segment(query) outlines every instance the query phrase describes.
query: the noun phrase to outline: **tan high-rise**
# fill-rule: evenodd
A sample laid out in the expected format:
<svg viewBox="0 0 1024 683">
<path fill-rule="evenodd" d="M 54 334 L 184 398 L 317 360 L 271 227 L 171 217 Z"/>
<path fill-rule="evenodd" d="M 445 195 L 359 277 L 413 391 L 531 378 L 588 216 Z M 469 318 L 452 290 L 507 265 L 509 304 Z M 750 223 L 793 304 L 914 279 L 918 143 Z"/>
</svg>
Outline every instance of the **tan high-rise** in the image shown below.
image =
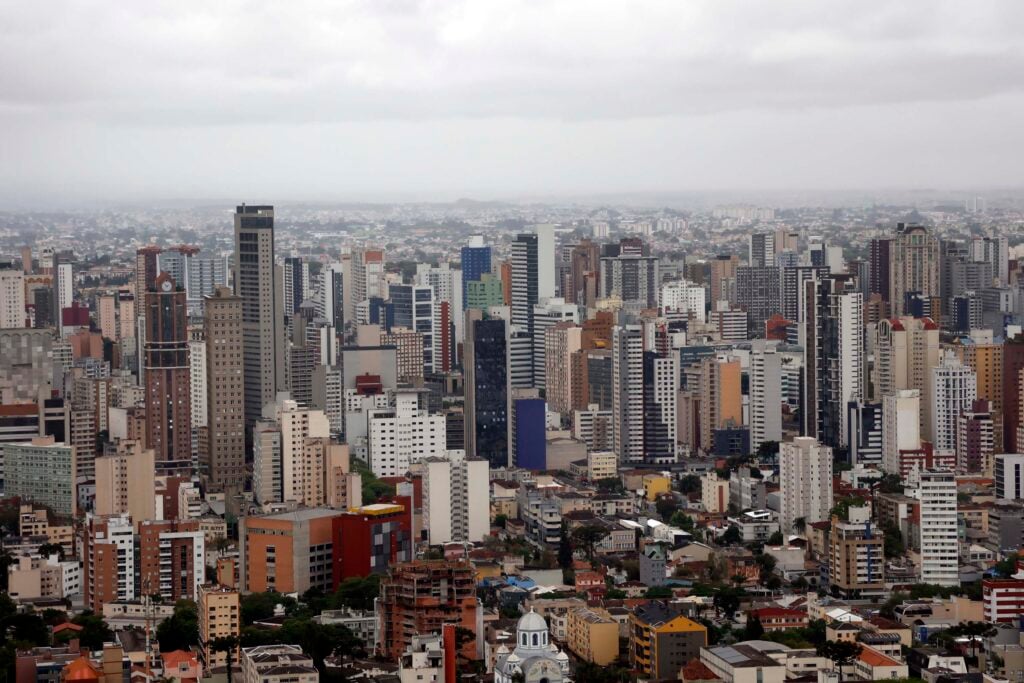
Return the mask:
<svg viewBox="0 0 1024 683">
<path fill-rule="evenodd" d="M 887 319 L 880 322 L 876 331 L 874 377 L 874 396 L 879 402 L 885 396 L 904 389 L 915 389 L 920 392 L 921 400 L 920 429 L 922 434 L 931 434 L 931 371 L 939 363 L 939 327 L 929 318 L 902 317 L 897 319 Z"/>
<path fill-rule="evenodd" d="M 904 315 L 904 299 L 907 292 L 916 292 L 927 299 L 940 296 L 939 239 L 922 226 L 906 226 L 900 223 L 890 246 L 890 290 L 889 301 L 892 314 L 897 317 Z"/>
<path fill-rule="evenodd" d="M 204 314 L 204 328 L 206 351 L 207 416 L 204 446 L 200 455 L 201 471 L 210 485 L 217 490 L 243 486 L 245 473 L 245 404 L 242 311 L 242 298 L 231 293 L 227 287 L 220 287 L 212 295 L 205 297 Z"/>
<path fill-rule="evenodd" d="M 204 669 L 226 665 L 228 653 L 211 647 L 219 638 L 239 637 L 241 628 L 240 605 L 240 597 L 237 591 L 222 586 L 210 585 L 203 585 L 198 588 L 199 644 L 199 653 Z M 237 647 L 233 657 L 234 662 L 238 661 Z"/>
<path fill-rule="evenodd" d="M 116 454 L 95 458 L 95 514 L 102 516 L 129 514 L 137 531 L 141 521 L 156 519 L 155 466 L 155 455 L 152 449 L 143 448 L 140 442 L 122 441 Z"/>
</svg>

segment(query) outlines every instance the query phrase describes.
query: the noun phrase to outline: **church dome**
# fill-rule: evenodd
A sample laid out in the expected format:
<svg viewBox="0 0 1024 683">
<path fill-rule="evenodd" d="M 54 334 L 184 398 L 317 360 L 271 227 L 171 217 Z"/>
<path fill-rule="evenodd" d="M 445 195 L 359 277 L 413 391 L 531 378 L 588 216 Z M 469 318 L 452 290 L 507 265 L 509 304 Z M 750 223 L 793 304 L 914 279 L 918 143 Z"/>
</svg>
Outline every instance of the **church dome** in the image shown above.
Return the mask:
<svg viewBox="0 0 1024 683">
<path fill-rule="evenodd" d="M 538 631 L 542 631 L 546 632 L 549 629 L 545 619 L 532 610 L 521 617 L 517 626 L 517 631 L 521 632 L 525 631 L 529 632 Z"/>
</svg>

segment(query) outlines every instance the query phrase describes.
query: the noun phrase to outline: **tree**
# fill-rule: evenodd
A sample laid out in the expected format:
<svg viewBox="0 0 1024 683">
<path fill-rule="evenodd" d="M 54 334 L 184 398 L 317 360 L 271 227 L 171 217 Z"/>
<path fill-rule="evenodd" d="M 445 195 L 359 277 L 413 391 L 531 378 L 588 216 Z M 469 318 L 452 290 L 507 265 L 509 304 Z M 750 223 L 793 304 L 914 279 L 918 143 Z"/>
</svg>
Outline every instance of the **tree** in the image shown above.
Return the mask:
<svg viewBox="0 0 1024 683">
<path fill-rule="evenodd" d="M 1007 578 L 1012 576 L 1017 570 L 1017 565 L 1019 557 L 1017 553 L 1012 553 L 1005 558 L 1005 559 L 998 562 L 994 568 L 1002 577 Z"/>
<path fill-rule="evenodd" d="M 64 549 L 62 545 L 53 543 L 45 543 L 40 546 L 38 552 L 41 557 L 48 557 L 51 555 L 58 555 L 59 560 L 63 561 L 65 557 Z"/>
<path fill-rule="evenodd" d="M 328 600 L 329 609 L 344 609 L 369 610 L 373 609 L 375 599 L 380 595 L 380 574 L 372 574 L 366 577 L 351 577 L 342 581 L 332 596 Z"/>
<path fill-rule="evenodd" d="M 968 637 L 972 658 L 976 658 L 976 649 L 979 638 L 984 638 L 989 637 L 995 634 L 995 629 L 987 622 L 970 621 L 958 623 L 951 627 L 948 631 L 953 637 Z"/>
<path fill-rule="evenodd" d="M 742 640 L 759 640 L 764 636 L 765 630 L 759 619 L 756 615 L 751 614 L 748 618 L 743 634 Z"/>
<path fill-rule="evenodd" d="M 886 474 L 881 477 L 876 485 L 879 492 L 886 493 L 902 493 L 904 489 L 903 481 L 898 474 Z"/>
<path fill-rule="evenodd" d="M 573 557 L 572 546 L 570 541 L 567 522 L 563 521 L 561 527 L 561 531 L 558 552 L 558 566 L 564 570 L 572 567 Z"/>
<path fill-rule="evenodd" d="M 843 677 L 843 667 L 852 664 L 858 657 L 862 650 L 862 646 L 853 642 L 845 641 L 825 641 L 817 646 L 816 650 L 818 655 L 831 660 L 838 670 L 840 681 Z"/>
<path fill-rule="evenodd" d="M 584 551 L 588 560 L 592 560 L 595 546 L 609 534 L 608 530 L 603 527 L 595 525 L 583 525 L 573 531 L 572 536 L 574 544 L 581 546 Z"/>
<path fill-rule="evenodd" d="M 86 610 L 72 619 L 72 623 L 82 627 L 81 631 L 74 635 L 71 631 L 66 631 L 69 637 L 78 637 L 81 646 L 94 650 L 101 650 L 104 643 L 113 641 L 114 635 L 112 631 L 100 615 L 95 614 L 90 610 Z"/>
<path fill-rule="evenodd" d="M 673 514 L 679 509 L 679 505 L 674 495 L 670 494 L 663 494 L 656 499 L 655 506 L 657 512 L 660 518 L 664 521 L 669 520 Z"/>
<path fill-rule="evenodd" d="M 768 461 L 772 461 L 777 458 L 780 449 L 779 447 L 779 443 L 775 441 L 764 441 L 758 446 L 757 455 L 759 460 Z"/>
<path fill-rule="evenodd" d="M 902 557 L 905 552 L 905 546 L 902 534 L 899 529 L 890 524 L 883 527 L 884 541 L 884 557 L 891 558 Z"/>
<path fill-rule="evenodd" d="M 493 526 L 500 528 L 505 528 L 507 523 L 507 515 L 501 514 L 495 516 Z"/>
<path fill-rule="evenodd" d="M 722 587 L 715 595 L 713 599 L 713 604 L 725 617 L 731 621 L 735 613 L 738 611 L 741 599 L 746 593 L 742 588 L 736 587 Z"/>
<path fill-rule="evenodd" d="M 670 587 L 664 586 L 655 586 L 647 589 L 645 593 L 644 597 L 648 599 L 665 599 L 670 598 L 674 595 Z"/>
<path fill-rule="evenodd" d="M 694 474 L 690 474 L 683 477 L 680 481 L 680 491 L 685 494 L 695 493 L 701 490 L 702 484 L 700 477 Z"/>
<path fill-rule="evenodd" d="M 742 541 L 742 536 L 737 526 L 730 526 L 717 541 L 721 545 L 736 545 Z"/>
<path fill-rule="evenodd" d="M 780 546 L 784 544 L 784 539 L 781 531 L 776 531 L 771 534 L 767 540 L 766 545 L 773 546 Z"/>
<path fill-rule="evenodd" d="M 175 605 L 172 615 L 161 622 L 157 628 L 156 636 L 162 653 L 178 650 L 186 650 L 199 642 L 198 615 L 198 609 L 196 603 L 190 600 L 179 600 Z"/>
</svg>

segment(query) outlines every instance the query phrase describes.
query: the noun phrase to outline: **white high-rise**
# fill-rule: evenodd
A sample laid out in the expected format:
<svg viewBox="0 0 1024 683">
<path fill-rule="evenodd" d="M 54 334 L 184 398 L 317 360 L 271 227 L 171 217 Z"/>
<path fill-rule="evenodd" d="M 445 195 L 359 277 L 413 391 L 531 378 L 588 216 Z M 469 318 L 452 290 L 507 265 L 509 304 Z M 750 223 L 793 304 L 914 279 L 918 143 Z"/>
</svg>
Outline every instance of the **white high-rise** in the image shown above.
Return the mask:
<svg viewBox="0 0 1024 683">
<path fill-rule="evenodd" d="M 702 285 L 685 280 L 678 280 L 664 283 L 660 290 L 660 306 L 666 317 L 674 314 L 686 317 L 692 314 L 694 321 L 701 323 L 706 323 L 705 298 L 705 289 Z"/>
<path fill-rule="evenodd" d="M 580 323 L 580 309 L 578 305 L 566 303 L 563 298 L 552 298 L 534 306 L 533 311 L 534 328 L 533 337 L 533 386 L 537 388 L 544 388 L 546 384 L 546 331 L 559 322 L 567 322 Z"/>
<path fill-rule="evenodd" d="M 539 300 L 549 299 L 556 296 L 556 259 L 554 225 L 548 224 L 536 225 L 537 243 L 537 292 Z"/>
<path fill-rule="evenodd" d="M 795 529 L 795 522 L 800 519 L 806 524 L 827 520 L 833 503 L 832 486 L 833 461 L 831 448 L 820 444 L 812 437 L 797 437 L 793 441 L 781 444 L 779 456 L 780 472 L 780 523 L 784 535 Z"/>
<path fill-rule="evenodd" d="M 763 340 L 754 340 L 751 345 L 749 373 L 750 421 L 750 450 L 755 453 L 762 443 L 769 441 L 780 442 L 782 435 L 781 407 L 782 399 L 782 385 L 781 358 L 777 351 L 778 342 L 770 342 Z"/>
<path fill-rule="evenodd" d="M 997 454 L 994 459 L 995 496 L 997 500 L 1019 500 L 1024 499 L 1024 454 Z"/>
<path fill-rule="evenodd" d="M 403 476 L 412 463 L 419 462 L 431 457 L 443 457 L 446 453 L 446 418 L 442 415 L 432 415 L 420 407 L 418 391 L 395 391 L 393 407 L 367 411 L 367 440 L 369 464 L 374 474 L 379 477 Z"/>
<path fill-rule="evenodd" d="M 900 451 L 907 450 L 918 450 L 921 446 L 921 437 L 919 416 L 920 408 L 920 392 L 915 389 L 904 389 L 885 396 L 883 400 L 882 435 L 882 467 L 888 473 L 901 474 Z"/>
<path fill-rule="evenodd" d="M 0 329 L 24 328 L 26 319 L 24 275 L 22 270 L 0 270 Z"/>
<path fill-rule="evenodd" d="M 956 586 L 960 584 L 958 569 L 959 565 L 959 547 L 957 517 L 957 487 L 954 472 L 946 470 L 924 470 L 917 474 L 918 484 L 914 495 L 920 502 L 919 547 L 920 551 L 920 581 L 926 584 Z"/>
<path fill-rule="evenodd" d="M 424 460 L 423 485 L 423 527 L 427 532 L 429 545 L 457 542 L 475 543 L 482 541 L 490 532 L 489 503 L 489 468 L 487 460 L 466 458 L 464 450 L 448 451 L 446 457 L 431 457 Z"/>
<path fill-rule="evenodd" d="M 277 407 L 277 420 L 280 427 L 282 496 L 285 502 L 293 501 L 299 503 L 322 499 L 323 477 L 323 462 L 318 449 L 308 447 L 310 439 L 326 439 L 330 437 L 330 423 L 323 411 L 299 407 L 294 400 L 279 400 Z"/>
<path fill-rule="evenodd" d="M 973 402 L 977 397 L 977 381 L 975 372 L 968 366 L 961 363 L 952 351 L 946 351 L 942 356 L 940 363 L 931 370 L 932 433 L 930 438 L 936 451 L 955 451 L 958 419 L 962 412 L 971 410 Z"/>
<path fill-rule="evenodd" d="M 644 349 L 642 328 L 638 324 L 614 328 L 612 335 L 612 398 L 614 449 L 621 463 L 643 462 L 644 454 L 644 421 L 643 356 Z"/>
</svg>

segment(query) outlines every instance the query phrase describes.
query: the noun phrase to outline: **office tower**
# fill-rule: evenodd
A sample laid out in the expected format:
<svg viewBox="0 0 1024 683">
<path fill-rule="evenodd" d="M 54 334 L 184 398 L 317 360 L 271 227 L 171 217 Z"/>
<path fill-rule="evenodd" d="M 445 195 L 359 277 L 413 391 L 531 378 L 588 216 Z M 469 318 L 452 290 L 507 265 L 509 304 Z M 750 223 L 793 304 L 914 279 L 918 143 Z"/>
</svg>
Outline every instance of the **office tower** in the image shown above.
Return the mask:
<svg viewBox="0 0 1024 683">
<path fill-rule="evenodd" d="M 716 330 L 719 337 L 722 341 L 743 341 L 748 339 L 748 316 L 747 312 L 739 308 L 732 307 L 727 301 L 719 301 L 710 314 L 710 323 Z"/>
<path fill-rule="evenodd" d="M 926 470 L 919 472 L 919 483 L 914 496 L 919 500 L 920 508 L 919 540 L 920 564 L 920 583 L 947 586 L 959 586 L 959 549 L 957 511 L 957 488 L 955 476 L 951 470 Z"/>
<path fill-rule="evenodd" d="M 380 650 L 385 657 L 396 659 L 408 648 L 414 636 L 440 631 L 442 624 L 453 623 L 476 634 L 482 634 L 482 608 L 476 595 L 473 566 L 464 560 L 418 560 L 392 566 L 387 575 L 382 578 L 377 607 L 380 620 Z M 477 642 L 466 645 L 476 647 Z"/>
<path fill-rule="evenodd" d="M 882 399 L 883 412 L 882 423 L 882 465 L 884 470 L 890 473 L 902 473 L 901 453 L 907 451 L 918 451 L 922 444 L 920 427 L 921 393 L 915 389 L 900 389 L 887 394 Z"/>
<path fill-rule="evenodd" d="M 465 353 L 465 416 L 466 452 L 468 456 L 484 458 L 495 468 L 509 465 L 508 422 L 509 414 L 509 351 L 506 321 L 498 318 L 482 319 L 482 313 L 474 309 L 467 310 Z"/>
<path fill-rule="evenodd" d="M 601 298 L 619 299 L 624 307 L 638 309 L 656 308 L 658 304 L 659 287 L 660 283 L 658 257 L 647 255 L 645 247 L 636 245 L 623 240 L 618 254 L 614 256 L 603 255 L 601 259 Z"/>
<path fill-rule="evenodd" d="M 889 301 L 893 316 L 897 317 L 905 315 L 905 297 L 908 292 L 918 292 L 923 298 L 940 297 L 940 264 L 938 239 L 922 226 L 909 226 L 900 223 L 889 247 L 890 264 Z"/>
<path fill-rule="evenodd" d="M 22 271 L 13 270 L 0 270 L 0 329 L 22 328 L 26 327 L 25 289 L 24 276 Z"/>
<path fill-rule="evenodd" d="M 511 324 L 523 329 L 532 341 L 534 333 L 534 307 L 539 301 L 538 278 L 538 236 L 534 233 L 523 233 L 516 236 L 511 246 Z"/>
<path fill-rule="evenodd" d="M 190 366 L 188 352 L 187 307 L 185 293 L 167 273 L 161 273 L 150 290 L 145 293 L 145 321 L 146 327 L 143 362 L 146 391 L 147 447 L 154 449 L 158 471 L 191 469 L 191 449 Z"/>
<path fill-rule="evenodd" d="M 455 452 L 444 458 L 428 458 L 424 463 L 423 486 L 423 525 L 429 545 L 435 545 L 455 542 L 476 543 L 481 541 L 490 533 L 489 500 L 489 470 L 487 460 L 467 458 L 460 452 Z"/>
<path fill-rule="evenodd" d="M 1006 340 L 1003 346 L 1002 357 L 1002 401 L 1004 421 L 1003 428 L 1003 451 L 1015 453 L 1024 452 L 1024 333 L 1018 333 L 1015 337 Z"/>
<path fill-rule="evenodd" d="M 340 333 L 344 330 L 346 321 L 345 310 L 345 303 L 346 299 L 344 267 L 342 263 L 333 263 L 325 265 L 322 271 L 322 278 L 320 296 L 320 308 L 319 315 L 327 321 L 329 325 Z"/>
<path fill-rule="evenodd" d="M 531 386 L 539 389 L 546 387 L 546 331 L 559 323 L 568 322 L 574 324 L 579 324 L 581 319 L 579 306 L 567 303 L 562 298 L 550 298 L 534 306 L 533 311 L 534 328 L 533 333 L 532 363 L 533 379 Z"/>
<path fill-rule="evenodd" d="M 969 410 L 977 397 L 977 385 L 975 373 L 971 369 L 960 362 L 952 351 L 946 351 L 942 356 L 939 364 L 932 368 L 930 393 L 932 430 L 930 436 L 934 449 L 942 451 L 955 451 L 956 441 L 958 420 L 961 412 Z"/>
<path fill-rule="evenodd" d="M 469 299 L 468 286 L 470 282 L 479 282 L 485 274 L 491 274 L 492 270 L 491 255 L 491 248 L 485 245 L 482 236 L 475 235 L 470 238 L 469 244 L 461 248 L 461 264 L 463 296 L 462 294 L 463 310 L 469 306 Z"/>
<path fill-rule="evenodd" d="M 337 549 L 334 557 L 333 570 L 334 585 L 338 585 L 345 579 L 385 574 L 390 566 L 413 559 L 415 543 L 412 521 L 411 498 L 398 497 L 404 504 L 382 502 L 350 509 L 332 520 L 332 533 Z M 484 481 L 484 490 L 488 489 Z"/>
<path fill-rule="evenodd" d="M 214 294 L 217 289 L 228 285 L 228 259 L 222 256 L 202 257 L 194 255 L 187 258 L 188 280 L 186 290 L 189 308 L 190 316 L 198 317 L 202 315 L 203 304 L 205 297 Z"/>
<path fill-rule="evenodd" d="M 818 235 L 812 235 L 807 237 L 807 248 L 803 259 L 805 263 L 814 266 L 824 267 L 827 266 L 827 249 L 822 236 Z"/>
<path fill-rule="evenodd" d="M 584 239 L 572 248 L 566 281 L 563 285 L 563 296 L 568 302 L 584 306 L 590 306 L 594 303 L 588 299 L 587 285 L 600 271 L 600 245 L 588 239 Z"/>
<path fill-rule="evenodd" d="M 217 640 L 224 638 L 238 638 L 241 631 L 240 596 L 237 590 L 214 584 L 204 584 L 199 587 L 198 594 L 199 659 L 207 671 L 214 667 L 226 665 L 229 653 L 214 647 Z M 238 651 L 237 646 L 231 657 L 232 661 L 238 661 Z"/>
<path fill-rule="evenodd" d="M 321 508 L 301 508 L 295 511 L 259 516 L 244 516 L 239 518 L 239 539 L 240 593 L 274 591 L 282 593 L 303 593 L 313 588 L 328 591 L 333 587 L 333 569 L 334 547 L 333 520 L 343 513 L 336 510 Z"/>
<path fill-rule="evenodd" d="M 139 441 L 121 441 L 116 453 L 95 458 L 95 491 L 94 514 L 101 516 L 128 514 L 136 526 L 143 520 L 157 519 L 155 480 L 155 454 L 152 449 L 144 448 Z"/>
<path fill-rule="evenodd" d="M 975 399 L 970 408 L 961 412 L 957 418 L 956 450 L 957 456 L 957 471 L 964 473 L 980 473 L 984 476 L 993 476 L 993 460 L 995 452 L 995 424 L 989 401 L 982 399 Z"/>
<path fill-rule="evenodd" d="M 46 287 L 38 287 L 31 291 L 30 297 L 32 309 L 32 327 L 38 329 L 44 329 L 58 326 L 58 318 L 54 317 L 56 307 L 54 303 L 54 292 L 52 288 Z"/>
<path fill-rule="evenodd" d="M 538 300 L 552 298 L 557 295 L 555 253 L 555 246 L 554 225 L 548 224 L 541 224 L 534 227 L 537 239 L 537 286 Z"/>
<path fill-rule="evenodd" d="M 748 264 L 750 267 L 761 268 L 775 265 L 775 232 L 767 232 L 765 233 L 752 233 L 749 237 L 749 243 Z"/>
<path fill-rule="evenodd" d="M 466 292 L 463 309 L 472 308 L 485 311 L 494 306 L 504 306 L 504 297 L 500 278 L 490 273 L 485 273 L 476 281 L 462 282 Z"/>
<path fill-rule="evenodd" d="M 226 287 L 220 287 L 212 294 L 204 297 L 204 319 L 203 323 L 205 350 L 206 403 L 205 436 L 200 454 L 200 472 L 209 486 L 217 490 L 241 488 L 245 478 L 245 412 L 243 310 L 242 298 L 234 294 Z"/>
<path fill-rule="evenodd" d="M 735 285 L 736 271 L 739 265 L 739 256 L 719 254 L 711 263 L 711 278 L 710 289 L 712 310 L 716 310 L 718 301 L 735 302 Z"/>
<path fill-rule="evenodd" d="M 1004 286 L 1008 283 L 1009 269 L 1008 237 L 1003 236 L 996 237 L 975 237 L 969 242 L 968 251 L 970 260 L 989 264 L 992 269 L 992 275 L 998 282 L 999 286 Z"/>
<path fill-rule="evenodd" d="M 764 323 L 772 315 L 781 312 L 780 291 L 780 273 L 778 267 L 738 267 L 736 273 L 736 304 L 748 313 L 748 326 L 751 336 L 761 336 L 765 328 Z"/>
<path fill-rule="evenodd" d="M 780 524 L 784 535 L 791 532 L 795 527 L 796 520 L 801 519 L 807 525 L 828 519 L 832 505 L 832 474 L 833 468 L 832 449 L 809 437 L 796 437 L 793 441 L 781 444 L 779 456 L 780 474 Z"/>
<path fill-rule="evenodd" d="M 546 414 L 546 404 L 544 399 L 539 397 L 539 392 L 532 389 L 513 389 L 511 403 L 509 430 L 510 442 L 510 460 L 513 466 L 523 469 L 542 471 L 547 469 Z"/>
<path fill-rule="evenodd" d="M 706 322 L 705 288 L 701 285 L 685 280 L 678 280 L 664 283 L 660 290 L 660 307 L 664 315 L 671 321 L 677 315 L 683 320 L 691 318 L 696 322 L 702 323 Z"/>
<path fill-rule="evenodd" d="M 656 351 L 658 334 L 653 323 L 649 321 L 642 325 L 629 325 L 615 328 L 613 332 L 612 359 L 612 404 L 615 448 L 621 463 L 670 463 L 675 461 L 677 449 L 676 438 L 677 425 L 676 416 L 677 395 L 679 386 L 679 360 L 677 355 L 662 356 Z"/>
<path fill-rule="evenodd" d="M 443 415 L 431 415 L 425 408 L 421 407 L 420 392 L 416 390 L 394 392 L 393 407 L 370 410 L 368 416 L 368 464 L 375 475 L 379 477 L 403 476 L 412 464 L 420 462 L 427 458 L 443 456 L 446 452 L 446 421 Z"/>
<path fill-rule="evenodd" d="M 517 326 L 510 326 L 508 334 L 508 367 L 509 387 L 519 389 L 529 389 L 534 387 L 534 377 L 533 366 L 534 346 L 533 339 L 525 328 L 521 328 Z"/>
<path fill-rule="evenodd" d="M 781 313 L 784 318 L 795 323 L 802 322 L 806 309 L 804 298 L 806 291 L 805 282 L 827 277 L 829 273 L 827 268 L 819 266 L 796 265 L 791 267 L 785 267 L 781 269 L 780 297 Z"/>
<path fill-rule="evenodd" d="M 434 293 L 433 299 L 435 307 L 434 316 L 435 323 L 434 340 L 435 372 L 449 372 L 454 365 L 453 358 L 455 345 L 464 340 L 464 312 L 462 270 L 452 268 L 447 262 L 437 266 L 430 266 L 426 264 L 418 264 L 415 278 L 416 284 L 430 286 Z"/>
<path fill-rule="evenodd" d="M 881 294 L 884 301 L 889 302 L 890 293 L 891 257 L 892 238 L 887 238 L 872 239 L 869 248 L 869 263 L 871 294 Z"/>
<path fill-rule="evenodd" d="M 309 269 L 308 264 L 304 263 L 301 257 L 290 256 L 285 258 L 283 264 L 283 283 L 282 298 L 283 314 L 286 320 L 290 320 L 291 316 L 299 311 L 299 307 L 309 296 Z"/>
<path fill-rule="evenodd" d="M 7 497 L 18 497 L 24 502 L 32 502 L 44 505 L 58 515 L 69 518 L 77 515 L 77 451 L 73 445 L 56 442 L 52 436 L 38 436 L 27 442 L 3 444 L 0 448 L 3 454 L 4 478 L 4 492 Z"/>
<path fill-rule="evenodd" d="M 806 336 L 804 370 L 805 384 L 804 434 L 832 447 L 845 447 L 847 410 L 848 403 L 864 399 L 864 372 L 863 299 L 851 277 L 834 275 L 805 282 L 805 318 Z"/>
<path fill-rule="evenodd" d="M 1000 500 L 1019 500 L 1024 499 L 1024 454 L 997 454 L 994 459 L 995 499 Z"/>
<path fill-rule="evenodd" d="M 857 401 L 848 403 L 848 411 L 847 428 L 848 432 L 847 443 L 850 464 L 855 467 L 859 464 L 872 465 L 881 465 L 882 459 L 882 437 L 883 431 L 882 406 L 881 402 L 872 402 Z"/>
<path fill-rule="evenodd" d="M 828 585 L 833 594 L 842 599 L 856 599 L 885 597 L 886 593 L 884 578 L 884 534 L 872 523 L 870 506 L 849 506 L 845 518 L 832 514 L 828 540 Z"/>
<path fill-rule="evenodd" d="M 945 324 L 945 328 L 955 333 L 962 334 L 969 334 L 971 330 L 982 328 L 984 316 L 984 306 L 981 296 L 975 291 L 967 291 L 953 297 L 949 304 L 949 317 Z"/>
<path fill-rule="evenodd" d="M 751 452 L 757 452 L 763 442 L 780 442 L 782 438 L 782 426 L 781 411 L 782 397 L 781 360 L 777 350 L 777 344 L 756 339 L 751 345 L 749 379 L 750 413 L 750 444 Z"/>
<path fill-rule="evenodd" d="M 103 517 L 87 515 L 82 536 L 84 542 L 82 576 L 83 604 L 97 614 L 102 613 L 104 604 L 134 600 L 137 594 L 135 536 L 130 518 L 126 515 Z"/>
<path fill-rule="evenodd" d="M 715 432 L 742 425 L 743 421 L 740 360 L 725 356 L 708 356 L 702 358 L 688 368 L 684 374 L 689 375 L 686 388 L 694 393 L 696 401 L 696 416 L 694 421 L 687 421 L 695 424 L 696 428 L 689 441 L 681 440 L 685 445 L 689 445 L 706 453 L 712 453 Z"/>
<path fill-rule="evenodd" d="M 582 327 L 571 321 L 557 323 L 547 328 L 544 336 L 545 350 L 543 356 L 546 366 L 544 375 L 545 381 L 545 396 L 551 410 L 567 416 L 573 408 L 573 399 L 580 377 L 572 372 L 572 357 L 582 349 Z"/>
<path fill-rule="evenodd" d="M 359 249 L 352 252 L 352 305 L 358 304 L 369 299 L 388 299 L 388 288 L 385 279 L 385 258 L 384 251 L 379 249 Z"/>
<path fill-rule="evenodd" d="M 423 334 L 403 328 L 395 327 L 389 332 L 381 333 L 381 344 L 387 346 L 394 346 L 396 351 L 399 381 L 413 383 L 424 378 L 424 341 Z"/>
<path fill-rule="evenodd" d="M 389 291 L 393 308 L 393 327 L 406 329 L 420 334 L 423 340 L 422 361 L 424 373 L 430 374 L 436 371 L 435 358 L 440 359 L 441 353 L 440 347 L 441 333 L 439 322 L 435 317 L 436 308 L 433 288 L 427 285 L 411 285 L 398 284 L 390 286 Z"/>
<path fill-rule="evenodd" d="M 63 332 L 63 310 L 72 306 L 74 299 L 74 277 L 73 264 L 62 257 L 55 265 L 53 278 L 54 292 L 53 302 L 54 308 L 53 319 Z"/>
<path fill-rule="evenodd" d="M 284 386 L 283 326 L 279 320 L 280 296 L 275 270 L 274 243 L 274 211 L 272 206 L 252 206 L 242 205 L 237 207 L 234 222 L 235 248 L 234 280 L 235 294 L 242 299 L 242 325 L 245 417 L 247 428 L 260 419 L 264 405 L 274 401 L 277 390 Z"/>
<path fill-rule="evenodd" d="M 181 599 L 195 600 L 200 586 L 205 582 L 205 534 L 200 529 L 200 522 L 196 520 L 143 520 L 138 526 L 139 566 L 139 587 L 146 594 L 158 596 L 166 603 L 172 604 Z"/>
</svg>

